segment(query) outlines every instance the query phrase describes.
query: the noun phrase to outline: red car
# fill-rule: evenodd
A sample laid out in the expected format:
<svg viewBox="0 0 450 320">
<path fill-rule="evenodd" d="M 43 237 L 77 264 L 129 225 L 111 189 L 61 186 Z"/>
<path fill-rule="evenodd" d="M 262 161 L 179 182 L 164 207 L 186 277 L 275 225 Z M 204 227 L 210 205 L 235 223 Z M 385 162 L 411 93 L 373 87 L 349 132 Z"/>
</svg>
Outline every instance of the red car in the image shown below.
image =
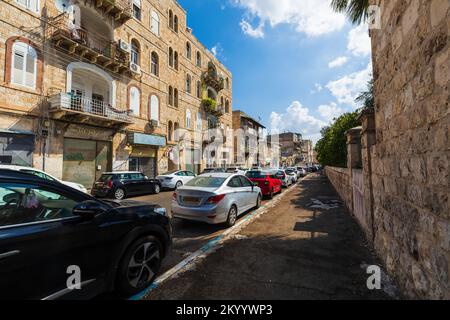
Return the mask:
<svg viewBox="0 0 450 320">
<path fill-rule="evenodd" d="M 256 171 L 248 171 L 245 176 L 253 182 L 257 183 L 261 190 L 263 196 L 268 196 L 271 200 L 275 194 L 282 192 L 282 181 L 275 176 L 275 172 L 267 171 Z"/>
</svg>

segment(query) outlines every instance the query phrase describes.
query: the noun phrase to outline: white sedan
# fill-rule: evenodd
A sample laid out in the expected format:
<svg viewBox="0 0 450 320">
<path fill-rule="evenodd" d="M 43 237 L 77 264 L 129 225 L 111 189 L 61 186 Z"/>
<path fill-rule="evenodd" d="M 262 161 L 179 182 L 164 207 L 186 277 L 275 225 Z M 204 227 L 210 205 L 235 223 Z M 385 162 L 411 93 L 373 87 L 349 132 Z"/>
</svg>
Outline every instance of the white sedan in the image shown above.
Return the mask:
<svg viewBox="0 0 450 320">
<path fill-rule="evenodd" d="M 156 177 L 156 179 L 160 181 L 161 183 L 161 187 L 165 189 L 177 189 L 191 180 L 197 176 L 192 172 L 190 171 L 180 170 L 176 170 L 174 171 L 170 171 Z"/>
<path fill-rule="evenodd" d="M 52 181 L 57 181 L 63 184 L 83 192 L 88 193 L 87 189 L 82 185 L 77 183 L 60 180 L 41 170 L 29 167 L 13 165 L 0 165 L 0 169 L 6 169 L 19 171 L 29 173 L 37 176 L 44 179 Z"/>
</svg>

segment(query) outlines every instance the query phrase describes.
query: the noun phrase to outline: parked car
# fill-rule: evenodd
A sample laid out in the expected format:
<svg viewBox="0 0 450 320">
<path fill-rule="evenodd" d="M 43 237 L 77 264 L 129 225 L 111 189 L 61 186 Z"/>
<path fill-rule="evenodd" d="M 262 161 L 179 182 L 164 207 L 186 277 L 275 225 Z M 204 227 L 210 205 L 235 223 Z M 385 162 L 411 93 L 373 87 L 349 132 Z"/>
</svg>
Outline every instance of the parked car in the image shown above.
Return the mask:
<svg viewBox="0 0 450 320">
<path fill-rule="evenodd" d="M 172 213 L 173 217 L 189 220 L 205 222 L 209 224 L 217 224 L 224 223 L 229 227 L 233 226 L 240 215 L 252 208 L 260 208 L 262 196 L 261 189 L 244 176 L 239 174 L 219 173 L 212 173 L 210 174 L 200 175 L 175 191 L 173 195 L 172 204 Z"/>
<path fill-rule="evenodd" d="M 114 198 L 118 200 L 121 200 L 131 196 L 135 196 L 147 194 L 158 194 L 161 189 L 161 184 L 159 180 L 155 179 L 150 179 L 141 172 L 128 172 L 124 171 L 122 172 L 111 172 L 103 173 L 100 177 L 94 184 L 91 190 L 91 194 L 96 197 L 105 198 Z"/>
<path fill-rule="evenodd" d="M 293 184 L 293 182 L 292 177 L 285 172 L 285 170 L 281 169 L 277 169 L 272 172 L 274 176 L 282 181 L 282 187 L 287 188 Z"/>
<path fill-rule="evenodd" d="M 21 166 L 13 165 L 0 165 L 0 169 L 6 169 L 19 171 L 28 173 L 50 181 L 56 181 L 83 192 L 88 193 L 87 189 L 82 185 L 77 183 L 65 181 L 58 179 L 55 177 L 41 170 L 30 167 Z"/>
<path fill-rule="evenodd" d="M 305 177 L 307 174 L 307 172 L 305 168 L 303 167 L 297 167 L 298 172 L 299 170 L 300 176 L 301 177 Z"/>
<path fill-rule="evenodd" d="M 228 167 L 225 171 L 228 173 L 240 174 L 245 175 L 245 174 L 247 170 L 246 170 L 241 167 Z"/>
<path fill-rule="evenodd" d="M 248 171 L 245 176 L 253 182 L 257 183 L 261 190 L 263 196 L 268 196 L 271 200 L 275 194 L 282 192 L 282 181 L 276 177 L 274 173 L 269 171 L 262 171 L 256 170 L 258 171 Z"/>
<path fill-rule="evenodd" d="M 219 167 L 211 167 L 209 168 L 205 168 L 201 173 L 201 174 L 214 173 L 222 173 L 226 172 L 225 168 Z"/>
<path fill-rule="evenodd" d="M 301 178 L 300 171 L 296 168 L 298 167 L 289 167 L 285 170 L 292 172 L 291 171 L 295 173 L 295 181 L 297 181 Z"/>
<path fill-rule="evenodd" d="M 170 251 L 171 245 L 171 231 L 170 220 L 165 209 L 157 205 L 134 201 L 98 200 L 87 194 L 55 181 L 47 180 L 28 173 L 1 169 L 0 177 L 0 299 L 85 299 L 94 297 L 101 293 L 115 291 L 125 298 L 148 287 L 154 279 L 160 268 L 161 262 Z M 71 276 L 79 270 L 81 290 L 70 290 L 67 285 Z"/>
<path fill-rule="evenodd" d="M 190 171 L 177 170 L 173 171 L 167 172 L 160 175 L 155 178 L 161 183 L 162 188 L 167 189 L 176 189 L 196 177 L 196 175 L 192 172 Z"/>
<path fill-rule="evenodd" d="M 295 168 L 295 170 L 291 168 L 289 168 L 285 170 L 286 174 L 290 176 L 292 181 L 292 183 L 296 183 L 298 179 L 297 176 L 297 172 Z"/>
</svg>

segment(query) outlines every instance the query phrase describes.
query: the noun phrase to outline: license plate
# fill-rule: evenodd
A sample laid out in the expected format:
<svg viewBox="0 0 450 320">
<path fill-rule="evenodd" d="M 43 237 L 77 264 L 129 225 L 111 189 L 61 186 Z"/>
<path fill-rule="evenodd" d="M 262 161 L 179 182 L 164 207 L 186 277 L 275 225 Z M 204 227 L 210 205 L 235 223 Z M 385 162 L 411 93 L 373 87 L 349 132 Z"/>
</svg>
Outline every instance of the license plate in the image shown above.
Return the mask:
<svg viewBox="0 0 450 320">
<path fill-rule="evenodd" d="M 198 198 L 192 197 L 183 197 L 183 202 L 189 204 L 198 204 L 199 200 Z"/>
</svg>

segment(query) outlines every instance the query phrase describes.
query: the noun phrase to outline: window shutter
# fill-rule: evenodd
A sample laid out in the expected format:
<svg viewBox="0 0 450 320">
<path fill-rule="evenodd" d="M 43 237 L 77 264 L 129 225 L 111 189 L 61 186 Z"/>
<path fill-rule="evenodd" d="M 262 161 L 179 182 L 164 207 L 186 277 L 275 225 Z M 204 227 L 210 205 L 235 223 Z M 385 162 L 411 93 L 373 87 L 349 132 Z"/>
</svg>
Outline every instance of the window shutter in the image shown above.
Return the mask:
<svg viewBox="0 0 450 320">
<path fill-rule="evenodd" d="M 157 96 L 153 95 L 151 97 L 151 102 L 150 119 L 159 121 L 159 100 Z"/>
<path fill-rule="evenodd" d="M 35 59 L 33 55 L 29 54 L 28 54 L 26 58 L 25 80 L 25 84 L 26 86 L 34 88 L 35 86 Z"/>
<path fill-rule="evenodd" d="M 17 84 L 23 84 L 23 79 L 24 59 L 24 54 L 21 52 L 16 52 L 18 51 L 14 52 L 14 61 L 12 77 L 12 81 Z"/>
</svg>

